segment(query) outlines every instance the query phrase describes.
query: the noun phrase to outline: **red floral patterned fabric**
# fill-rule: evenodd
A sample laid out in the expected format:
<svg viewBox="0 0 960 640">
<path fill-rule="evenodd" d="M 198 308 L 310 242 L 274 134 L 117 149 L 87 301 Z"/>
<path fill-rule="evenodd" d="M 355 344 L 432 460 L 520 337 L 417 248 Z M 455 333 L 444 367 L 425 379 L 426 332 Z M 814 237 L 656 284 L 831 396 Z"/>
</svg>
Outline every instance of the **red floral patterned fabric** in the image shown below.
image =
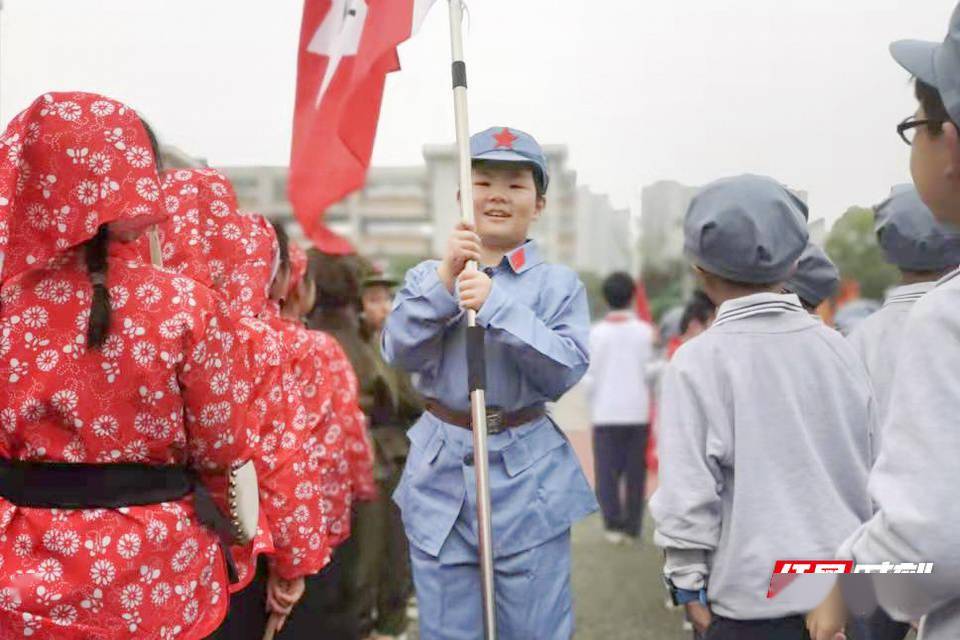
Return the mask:
<svg viewBox="0 0 960 640">
<path fill-rule="evenodd" d="M 0 176 L 5 256 L 0 302 L 0 458 L 35 461 L 183 465 L 218 474 L 249 455 L 254 434 L 245 429 L 250 391 L 244 358 L 239 358 L 234 328 L 218 314 L 211 294 L 192 280 L 146 266 L 132 248 L 112 241 L 105 274 L 112 310 L 109 334 L 101 349 L 87 348 L 86 337 L 92 289 L 80 246 L 104 223 L 158 219 L 159 187 L 149 142 L 132 109 L 106 98 L 84 94 L 48 94 L 15 119 L 3 137 Z M 215 630 L 226 611 L 227 594 L 226 566 L 215 536 L 197 520 L 190 497 L 170 503 L 114 509 L 73 510 L 22 508 L 0 499 L 0 636 L 52 640 L 201 638 Z"/>
<path fill-rule="evenodd" d="M 241 339 L 256 344 L 255 380 L 250 383 L 260 389 L 249 404 L 258 416 L 259 430 L 255 461 L 260 482 L 262 521 L 261 533 L 251 546 L 234 548 L 242 580 L 233 590 L 244 587 L 253 576 L 257 553 L 271 551 L 273 565 L 282 577 L 293 578 L 318 572 L 328 562 L 330 549 L 327 505 L 321 498 L 320 484 L 330 463 L 331 452 L 319 448 L 318 422 L 310 419 L 303 401 L 300 360 L 310 355 L 286 330 L 275 305 L 266 299 L 276 266 L 276 237 L 270 224 L 259 215 L 239 213 L 234 192 L 226 178 L 212 170 L 180 170 L 167 175 L 163 186 L 168 206 L 175 210 L 170 221 L 161 228 L 163 256 L 171 269 L 205 281 L 219 294 L 232 317 L 241 319 Z M 326 380 L 315 380 L 316 394 L 328 394 Z"/>
<path fill-rule="evenodd" d="M 4 280 L 36 266 L 92 237 L 100 225 L 109 222 L 143 228 L 165 216 L 159 205 L 160 188 L 149 138 L 136 112 L 125 105 L 100 95 L 84 93 L 49 93 L 40 97 L 13 119 L 0 139 L 0 252 L 4 253 L 2 276 Z"/>
<path fill-rule="evenodd" d="M 302 346 L 299 375 L 302 381 L 304 402 L 312 419 L 316 419 L 322 427 L 324 454 L 333 458 L 322 485 L 325 506 L 329 515 L 331 546 L 337 546 L 350 536 L 351 506 L 353 500 L 373 500 L 377 494 L 373 473 L 372 454 L 365 416 L 359 406 L 359 385 L 353 368 L 346 354 L 335 338 L 323 332 L 306 329 L 301 321 L 287 318 L 284 322 L 293 342 Z M 291 244 L 291 274 L 290 291 L 294 289 L 305 276 L 307 264 L 306 252 Z M 321 393 L 325 386 L 318 381 L 327 381 L 325 387 L 329 394 Z M 293 268 L 293 264 L 302 263 L 302 268 Z"/>
</svg>

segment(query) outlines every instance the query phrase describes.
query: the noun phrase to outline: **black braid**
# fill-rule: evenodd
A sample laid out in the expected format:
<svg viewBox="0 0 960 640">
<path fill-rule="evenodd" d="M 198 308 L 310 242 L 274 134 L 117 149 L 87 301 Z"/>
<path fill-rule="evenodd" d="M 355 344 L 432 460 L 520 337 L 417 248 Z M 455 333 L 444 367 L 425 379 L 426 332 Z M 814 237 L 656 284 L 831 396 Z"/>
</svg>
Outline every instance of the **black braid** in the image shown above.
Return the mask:
<svg viewBox="0 0 960 640">
<path fill-rule="evenodd" d="M 289 241 L 289 236 L 283 224 L 277 221 L 270 222 L 274 229 L 277 239 L 279 251 L 279 271 L 282 272 L 290 269 Z"/>
<path fill-rule="evenodd" d="M 96 235 L 85 244 L 85 260 L 93 291 L 87 334 L 87 342 L 89 347 L 99 349 L 104 343 L 110 328 L 111 319 L 110 296 L 106 285 L 107 267 L 107 254 L 109 239 L 108 229 L 107 225 L 101 225 Z"/>
</svg>

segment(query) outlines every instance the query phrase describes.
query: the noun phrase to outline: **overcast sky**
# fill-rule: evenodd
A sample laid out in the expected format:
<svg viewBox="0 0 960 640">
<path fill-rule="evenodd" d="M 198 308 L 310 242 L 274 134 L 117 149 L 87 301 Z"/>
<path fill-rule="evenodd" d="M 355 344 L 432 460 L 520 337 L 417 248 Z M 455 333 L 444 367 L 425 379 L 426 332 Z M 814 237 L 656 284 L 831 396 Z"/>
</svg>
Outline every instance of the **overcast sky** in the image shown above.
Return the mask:
<svg viewBox="0 0 960 640">
<path fill-rule="evenodd" d="M 906 37 L 942 40 L 954 0 L 471 0 L 467 51 L 472 129 L 505 124 L 528 130 L 545 143 L 569 144 L 571 165 L 585 185 L 610 194 L 618 206 L 637 205 L 640 186 L 662 178 L 694 184 L 745 171 L 768 174 L 810 193 L 813 217 L 837 218 L 850 204 L 875 204 L 894 183 L 908 180 L 908 149 L 897 137 L 893 127 L 915 108 L 907 76 L 886 53 L 889 41 Z M 163 139 L 216 164 L 286 164 L 289 148 L 301 1 L 284 0 L 5 0 L 0 23 L 0 117 L 5 122 L 43 91 L 79 89 L 102 92 L 131 104 L 152 121 Z M 453 141 L 452 99 L 449 87 L 449 43 L 446 1 L 438 0 L 419 35 L 400 50 L 404 70 L 389 78 L 373 162 L 380 165 L 419 164 L 422 144 Z"/>
</svg>

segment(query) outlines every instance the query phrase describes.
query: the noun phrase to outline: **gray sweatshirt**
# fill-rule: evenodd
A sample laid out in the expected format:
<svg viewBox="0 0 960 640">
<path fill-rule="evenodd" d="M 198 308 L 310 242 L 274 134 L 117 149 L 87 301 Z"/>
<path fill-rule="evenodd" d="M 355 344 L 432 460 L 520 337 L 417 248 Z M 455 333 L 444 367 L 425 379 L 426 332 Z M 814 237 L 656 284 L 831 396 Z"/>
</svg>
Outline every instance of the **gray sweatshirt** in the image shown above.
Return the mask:
<svg viewBox="0 0 960 640">
<path fill-rule="evenodd" d="M 870 490 L 879 511 L 842 546 L 839 557 L 853 557 L 858 563 L 893 562 L 934 562 L 932 575 L 877 576 L 874 581 L 880 603 L 898 619 L 917 619 L 924 615 L 922 640 L 955 640 L 960 637 L 960 429 L 960 276 L 955 271 L 914 305 L 903 330 L 910 336 L 909 348 L 900 349 L 887 420 L 883 427 L 883 445 L 870 479 Z"/>
<path fill-rule="evenodd" d="M 847 338 L 865 366 L 871 381 L 878 408 L 878 429 L 873 451 L 878 455 L 881 448 L 882 428 L 887 417 L 897 358 L 902 339 L 905 322 L 912 307 L 920 298 L 934 288 L 936 282 L 926 282 L 896 287 L 890 290 L 881 309 L 862 321 Z"/>
<path fill-rule="evenodd" d="M 680 588 L 697 589 L 706 585 L 711 608 L 720 615 L 735 619 L 773 618 L 808 612 L 822 602 L 832 582 L 798 580 L 773 599 L 766 598 L 776 560 L 830 560 L 838 547 L 872 512 L 867 486 L 875 408 L 866 371 L 842 336 L 805 312 L 795 295 L 755 294 L 723 303 L 713 327 L 677 351 L 665 374 L 659 427 L 660 485 L 650 504 L 656 524 L 655 542 L 666 550 L 665 574 Z"/>
</svg>

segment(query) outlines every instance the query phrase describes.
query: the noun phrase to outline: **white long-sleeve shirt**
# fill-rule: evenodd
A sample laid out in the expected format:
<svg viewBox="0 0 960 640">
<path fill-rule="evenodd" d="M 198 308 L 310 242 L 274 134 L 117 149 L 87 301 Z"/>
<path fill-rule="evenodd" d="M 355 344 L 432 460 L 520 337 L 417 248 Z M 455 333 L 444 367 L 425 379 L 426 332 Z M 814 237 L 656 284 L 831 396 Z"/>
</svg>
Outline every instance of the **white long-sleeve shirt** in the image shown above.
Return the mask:
<svg viewBox="0 0 960 640">
<path fill-rule="evenodd" d="M 870 440 L 875 409 L 865 370 L 841 335 L 804 311 L 796 296 L 763 293 L 735 299 L 722 304 L 713 327 L 678 349 L 664 376 L 659 423 L 660 485 L 650 505 L 656 523 L 655 542 L 667 551 L 665 574 L 680 588 L 696 590 L 706 585 L 711 608 L 722 616 L 740 620 L 779 617 L 807 612 L 819 605 L 831 583 L 819 581 L 812 590 L 801 579 L 770 600 L 767 593 L 776 560 L 832 558 L 840 543 L 873 513 L 866 486 L 871 457 Z"/>
<path fill-rule="evenodd" d="M 848 337 L 849 342 L 865 366 L 873 387 L 878 409 L 878 428 L 874 446 L 875 455 L 881 448 L 882 428 L 887 417 L 898 354 L 903 337 L 906 320 L 913 305 L 924 295 L 935 287 L 936 282 L 924 282 L 896 287 L 890 290 L 881 309 L 862 321 Z"/>
<path fill-rule="evenodd" d="M 909 348 L 900 349 L 887 420 L 883 428 L 883 445 L 870 479 L 870 489 L 879 511 L 844 544 L 838 555 L 864 563 L 884 562 L 934 562 L 933 574 L 920 575 L 877 576 L 874 582 L 880 602 L 893 616 L 904 620 L 925 617 L 921 638 L 925 640 L 954 640 L 960 636 L 960 502 L 957 498 L 960 476 L 960 317 L 960 270 L 941 280 L 936 287 L 915 304 L 905 323 L 904 333 L 909 336 Z"/>
<path fill-rule="evenodd" d="M 650 391 L 647 379 L 647 366 L 654 357 L 654 331 L 651 325 L 639 319 L 635 314 L 625 311 L 617 311 L 609 314 L 591 328 L 590 339 L 591 364 L 584 379 L 590 399 L 592 424 L 607 426 L 641 424 L 648 424 L 650 420 Z"/>
</svg>

